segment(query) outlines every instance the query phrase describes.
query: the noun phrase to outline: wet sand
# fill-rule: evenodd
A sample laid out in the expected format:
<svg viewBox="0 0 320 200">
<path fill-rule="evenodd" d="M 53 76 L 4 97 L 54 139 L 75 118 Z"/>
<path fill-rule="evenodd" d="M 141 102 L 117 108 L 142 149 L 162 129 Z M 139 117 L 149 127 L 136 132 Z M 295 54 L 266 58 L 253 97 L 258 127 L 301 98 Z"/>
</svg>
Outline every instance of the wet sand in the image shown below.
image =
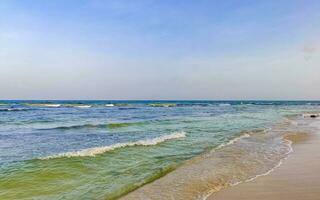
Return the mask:
<svg viewBox="0 0 320 200">
<path fill-rule="evenodd" d="M 285 138 L 293 142 L 293 153 L 277 168 L 268 175 L 259 177 L 253 181 L 244 183 L 231 187 L 226 188 L 218 192 L 213 194 L 206 199 L 211 200 L 288 200 L 320 200 L 320 172 L 319 174 L 320 166 L 320 130 L 315 133 L 307 135 L 292 135 Z M 316 126 L 320 127 L 318 121 Z"/>
</svg>

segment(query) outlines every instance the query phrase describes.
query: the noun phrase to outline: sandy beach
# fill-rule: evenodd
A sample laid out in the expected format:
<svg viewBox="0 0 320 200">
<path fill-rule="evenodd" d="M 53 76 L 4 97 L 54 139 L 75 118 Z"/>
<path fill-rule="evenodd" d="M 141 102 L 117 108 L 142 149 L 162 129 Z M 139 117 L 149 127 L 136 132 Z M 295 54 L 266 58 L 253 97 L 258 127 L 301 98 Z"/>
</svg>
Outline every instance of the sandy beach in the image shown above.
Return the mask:
<svg viewBox="0 0 320 200">
<path fill-rule="evenodd" d="M 266 176 L 262 176 L 250 182 L 243 183 L 235 186 L 226 188 L 208 197 L 207 200 L 283 200 L 287 199 L 294 200 L 320 200 L 320 176 L 319 172 L 320 166 L 320 133 L 319 131 L 315 133 L 306 135 L 293 135 L 286 138 L 293 142 L 293 153 L 284 161 L 282 165 Z"/>
</svg>

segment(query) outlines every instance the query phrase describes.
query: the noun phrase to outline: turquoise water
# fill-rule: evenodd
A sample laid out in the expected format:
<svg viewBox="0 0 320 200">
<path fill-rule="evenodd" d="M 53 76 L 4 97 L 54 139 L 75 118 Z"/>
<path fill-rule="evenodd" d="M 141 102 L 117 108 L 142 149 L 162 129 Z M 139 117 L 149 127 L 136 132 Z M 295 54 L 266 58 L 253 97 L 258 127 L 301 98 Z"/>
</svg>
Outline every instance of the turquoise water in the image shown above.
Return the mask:
<svg viewBox="0 0 320 200">
<path fill-rule="evenodd" d="M 288 116 L 305 112 L 320 110 L 320 102 L 290 101 L 272 102 L 268 101 L 124 101 L 0 101 L 0 199 L 113 199 L 129 192 L 174 170 L 184 162 L 197 156 L 228 143 L 246 132 L 268 129 Z"/>
</svg>

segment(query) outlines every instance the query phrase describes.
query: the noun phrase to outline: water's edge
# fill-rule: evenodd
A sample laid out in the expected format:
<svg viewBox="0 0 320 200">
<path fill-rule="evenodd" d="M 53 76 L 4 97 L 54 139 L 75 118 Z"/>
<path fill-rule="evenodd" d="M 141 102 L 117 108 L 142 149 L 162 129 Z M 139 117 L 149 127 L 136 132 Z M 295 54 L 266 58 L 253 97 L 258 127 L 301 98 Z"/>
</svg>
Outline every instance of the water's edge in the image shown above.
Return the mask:
<svg viewBox="0 0 320 200">
<path fill-rule="evenodd" d="M 310 126 L 305 124 L 300 126 L 301 121 L 305 120 L 299 117 L 300 122 L 290 119 L 288 123 L 294 126 L 289 129 L 280 133 L 279 135 L 284 144 L 288 147 L 287 151 L 283 153 L 282 157 L 272 166 L 260 173 L 252 175 L 248 175 L 246 179 L 232 183 L 228 183 L 224 185 L 219 187 L 215 187 L 205 192 L 196 199 L 200 199 L 205 200 L 209 197 L 220 191 L 221 189 L 238 185 L 239 184 L 252 181 L 262 176 L 266 176 L 275 170 L 282 165 L 282 164 L 291 154 L 293 152 L 292 141 L 286 138 L 289 134 L 294 134 L 298 133 L 302 131 L 310 131 L 303 128 Z M 157 174 L 157 175 L 138 187 L 132 188 L 121 195 L 120 195 L 112 199 L 133 199 L 140 195 L 134 195 L 141 190 L 145 189 L 144 192 L 149 189 L 145 188 L 154 183 L 160 182 L 159 179 L 166 179 L 168 175 L 170 175 L 176 172 L 187 165 L 191 163 L 195 162 L 200 159 L 206 159 L 210 153 L 215 151 L 222 150 L 225 148 L 233 145 L 239 141 L 251 137 L 252 135 L 244 133 L 239 136 L 235 138 L 224 144 L 219 145 L 219 146 L 212 149 L 207 152 L 205 152 L 200 155 L 185 161 L 180 165 L 165 172 L 161 174 Z M 302 129 L 294 131 L 295 126 Z M 180 197 L 176 199 L 181 199 Z"/>
</svg>

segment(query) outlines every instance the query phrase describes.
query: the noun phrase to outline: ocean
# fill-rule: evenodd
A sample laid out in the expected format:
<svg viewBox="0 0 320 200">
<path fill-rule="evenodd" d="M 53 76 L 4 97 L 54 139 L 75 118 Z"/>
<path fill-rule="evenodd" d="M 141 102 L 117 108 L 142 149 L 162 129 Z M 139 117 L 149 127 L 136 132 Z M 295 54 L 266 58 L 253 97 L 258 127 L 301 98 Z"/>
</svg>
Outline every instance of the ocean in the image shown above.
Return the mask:
<svg viewBox="0 0 320 200">
<path fill-rule="evenodd" d="M 290 143 L 282 137 L 285 133 L 298 131 L 297 123 L 293 119 L 305 113 L 320 112 L 320 101 L 79 101 L 26 101 L 1 100 L 0 105 L 0 200 L 27 199 L 38 200 L 75 199 L 79 200 L 96 199 L 116 199 L 146 184 L 154 181 L 169 173 L 168 182 L 162 186 L 168 194 L 158 194 L 153 199 L 169 199 L 176 194 L 177 199 L 183 199 L 187 189 L 181 189 L 186 182 L 201 181 L 188 196 L 192 199 L 205 199 L 206 195 L 228 185 L 233 185 L 267 173 L 279 164 L 291 151 Z M 172 173 L 181 169 L 181 173 Z"/>
</svg>

